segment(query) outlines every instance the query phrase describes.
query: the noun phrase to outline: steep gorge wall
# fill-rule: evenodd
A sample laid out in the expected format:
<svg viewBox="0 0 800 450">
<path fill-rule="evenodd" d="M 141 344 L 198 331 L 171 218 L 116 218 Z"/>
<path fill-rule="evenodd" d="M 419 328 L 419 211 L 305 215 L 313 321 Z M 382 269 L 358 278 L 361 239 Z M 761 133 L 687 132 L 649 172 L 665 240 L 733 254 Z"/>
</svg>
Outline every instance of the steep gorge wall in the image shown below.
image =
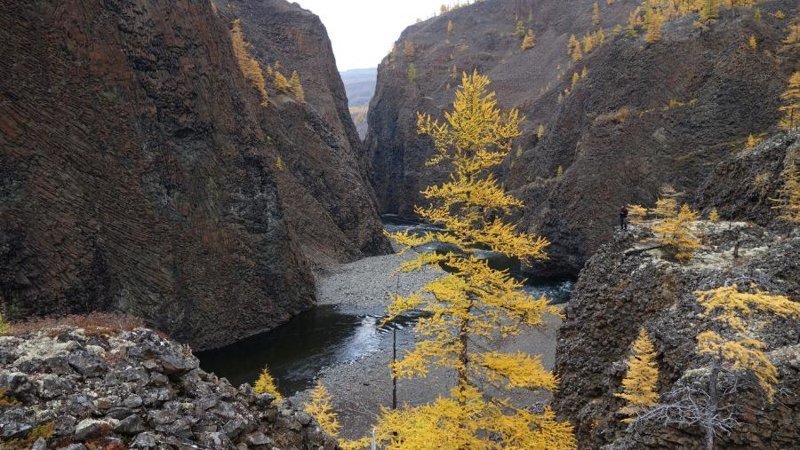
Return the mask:
<svg viewBox="0 0 800 450">
<path fill-rule="evenodd" d="M 520 223 L 527 230 L 542 233 L 552 241 L 548 265 L 534 268 L 539 274 L 576 274 L 590 255 L 611 238 L 618 208 L 625 203 L 653 204 L 660 187 L 669 184 L 691 201 L 708 172 L 719 162 L 742 147 L 747 136 L 771 131 L 778 120 L 779 98 L 800 58 L 797 49 L 783 46 L 787 26 L 800 11 L 796 2 L 781 0 L 763 2 L 760 22 L 749 9 L 726 10 L 718 20 L 698 28 L 692 15 L 665 25 L 661 42 L 647 44 L 642 36 L 614 35 L 610 29 L 625 22 L 638 1 L 599 2 L 602 19 L 598 26 L 592 25 L 592 1 L 572 2 L 489 0 L 454 11 L 408 28 L 397 42 L 395 56 L 388 56 L 380 66 L 378 88 L 371 106 L 367 144 L 374 160 L 374 182 L 382 211 L 410 214 L 422 187 L 441 180 L 442 172 L 423 166 L 432 149 L 429 140 L 415 135 L 415 113 L 422 110 L 440 118 L 460 80 L 451 75 L 476 69 L 490 76 L 501 107 L 518 107 L 527 118 L 517 149 L 509 156 L 499 174 L 508 188 L 528 205 Z M 569 35 L 582 36 L 603 26 L 607 41 L 577 62 L 571 61 L 566 51 Z M 526 52 L 520 48 L 521 38 L 513 35 L 517 18 L 536 32 L 536 45 Z M 588 74 L 572 87 L 571 77 L 585 68 Z M 403 51 L 405 42 L 413 42 L 415 53 L 410 59 Z M 757 36 L 758 49 L 748 47 L 748 36 Z M 418 74 L 412 82 L 407 73 L 411 63 Z M 543 138 L 536 136 L 539 125 L 545 129 Z M 774 17 L 781 9 L 789 20 Z M 449 20 L 453 23 L 453 33 L 446 32 Z"/>
<path fill-rule="evenodd" d="M 328 112 L 322 104 L 325 93 L 310 87 L 307 105 L 271 91 L 267 106 L 241 73 L 231 47 L 230 20 L 208 1 L 163 3 L 149 0 L 126 2 L 15 2 L 2 0 L 0 34 L 4 58 L 0 64 L 0 290 L 4 312 L 13 319 L 35 314 L 120 310 L 145 318 L 150 324 L 199 349 L 222 345 L 279 324 L 314 303 L 312 264 L 327 264 L 387 250 L 368 185 L 350 163 L 358 158 L 356 149 L 349 148 L 351 121 L 325 122 L 325 115 L 343 106 L 332 89 Z M 315 57 L 321 67 L 332 65 L 333 57 L 323 46 Z M 275 165 L 279 157 L 286 161 L 283 171 Z"/>
</svg>

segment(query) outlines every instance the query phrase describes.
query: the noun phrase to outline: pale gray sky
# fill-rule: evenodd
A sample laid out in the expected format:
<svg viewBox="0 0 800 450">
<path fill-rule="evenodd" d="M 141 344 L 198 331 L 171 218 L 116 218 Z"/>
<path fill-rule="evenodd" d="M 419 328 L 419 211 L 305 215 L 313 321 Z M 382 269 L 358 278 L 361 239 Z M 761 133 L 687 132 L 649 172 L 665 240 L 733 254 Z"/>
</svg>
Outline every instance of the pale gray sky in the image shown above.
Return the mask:
<svg viewBox="0 0 800 450">
<path fill-rule="evenodd" d="M 376 67 L 384 56 L 389 53 L 392 45 L 406 27 L 415 23 L 417 18 L 426 19 L 437 13 L 442 4 L 456 4 L 457 0 L 294 0 L 302 6 L 318 15 L 326 27 L 332 43 L 339 70 Z"/>
</svg>

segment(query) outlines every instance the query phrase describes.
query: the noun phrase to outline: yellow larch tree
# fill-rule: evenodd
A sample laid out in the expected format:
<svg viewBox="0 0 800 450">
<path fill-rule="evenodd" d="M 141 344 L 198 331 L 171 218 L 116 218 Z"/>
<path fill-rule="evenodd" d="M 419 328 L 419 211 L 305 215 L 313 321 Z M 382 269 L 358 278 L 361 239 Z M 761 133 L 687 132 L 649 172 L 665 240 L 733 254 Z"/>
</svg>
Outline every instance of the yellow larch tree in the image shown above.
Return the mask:
<svg viewBox="0 0 800 450">
<path fill-rule="evenodd" d="M 275 88 L 279 91 L 287 93 L 291 92 L 289 82 L 287 78 L 279 71 L 276 69 L 273 73 L 273 83 Z"/>
<path fill-rule="evenodd" d="M 700 424 L 704 429 L 706 436 L 706 449 L 713 449 L 715 437 L 718 431 L 715 419 L 725 400 L 719 386 L 722 372 L 734 374 L 745 372 L 752 374 L 768 402 L 772 403 L 775 393 L 774 385 L 778 383 L 778 371 L 764 352 L 767 345 L 753 336 L 750 327 L 758 313 L 760 322 L 767 320 L 769 315 L 791 320 L 800 320 L 800 303 L 795 302 L 784 296 L 771 294 L 760 290 L 753 286 L 743 292 L 736 284 L 696 293 L 698 303 L 704 308 L 703 316 L 710 318 L 714 329 L 702 332 L 697 337 L 697 352 L 711 357 L 709 377 L 703 403 L 704 409 L 702 416 L 713 420 L 705 420 Z M 735 391 L 727 393 L 734 398 L 728 400 L 736 403 L 735 396 L 740 393 Z"/>
<path fill-rule="evenodd" d="M 535 35 L 532 29 L 528 29 L 522 41 L 521 47 L 524 51 L 525 50 L 532 48 L 535 46 Z"/>
<path fill-rule="evenodd" d="M 657 201 L 655 207 L 653 211 L 656 216 L 660 218 L 665 219 L 675 217 L 678 211 L 678 206 L 676 200 L 672 198 L 662 198 Z"/>
<path fill-rule="evenodd" d="M 537 129 L 537 130 L 536 134 L 538 139 L 542 139 L 544 137 L 545 133 L 545 129 L 543 124 L 540 124 Z"/>
<path fill-rule="evenodd" d="M 746 142 L 746 149 L 753 149 L 762 142 L 763 138 L 759 136 L 754 136 L 753 134 L 749 134 L 747 139 Z"/>
<path fill-rule="evenodd" d="M 758 46 L 758 42 L 756 37 L 755 35 L 751 35 L 748 39 L 748 45 L 752 50 L 756 50 Z"/>
<path fill-rule="evenodd" d="M 598 26 L 601 22 L 602 18 L 600 10 L 599 5 L 596 1 L 593 5 L 592 10 L 592 23 L 594 26 Z"/>
<path fill-rule="evenodd" d="M 691 210 L 688 206 L 684 204 L 676 215 L 665 219 L 652 227 L 657 236 L 658 241 L 672 253 L 675 260 L 682 262 L 690 260 L 695 250 L 701 246 L 700 241 L 692 234 L 691 227 L 692 222 L 697 220 L 697 213 Z"/>
<path fill-rule="evenodd" d="M 336 437 L 342 450 L 360 450 L 368 447 L 370 443 L 370 439 L 365 437 L 357 440 L 348 440 L 341 437 L 339 433 L 341 427 L 338 420 L 338 415 L 332 405 L 332 396 L 322 383 L 318 382 L 314 389 L 311 391 L 309 400 L 304 406 L 304 411 L 315 417 L 322 430 L 331 436 Z"/>
<path fill-rule="evenodd" d="M 570 36 L 568 43 L 568 53 L 574 62 L 582 59 L 583 55 L 581 49 L 581 43 L 574 34 Z"/>
<path fill-rule="evenodd" d="M 800 23 L 795 24 L 790 24 L 787 29 L 788 31 L 786 38 L 782 42 L 788 46 L 799 45 L 800 43 Z"/>
<path fill-rule="evenodd" d="M 783 105 L 779 109 L 784 115 L 781 121 L 780 126 L 785 129 L 791 129 L 799 125 L 800 125 L 800 71 L 796 71 L 791 75 L 788 88 L 782 95 Z"/>
<path fill-rule="evenodd" d="M 635 223 L 639 223 L 643 222 L 646 218 L 648 213 L 648 209 L 640 205 L 636 204 L 630 204 L 626 207 L 628 207 L 630 220 Z"/>
<path fill-rule="evenodd" d="M 780 211 L 779 219 L 795 224 L 800 224 L 800 169 L 799 171 L 797 161 L 793 161 L 789 163 L 784 172 L 784 184 L 778 192 L 778 198 L 772 200 L 775 204 L 774 209 Z"/>
<path fill-rule="evenodd" d="M 620 413 L 628 417 L 622 423 L 631 423 L 636 415 L 658 403 L 659 395 L 656 388 L 658 381 L 659 372 L 655 357 L 655 351 L 654 346 L 646 330 L 641 328 L 637 337 L 632 346 L 630 355 L 627 361 L 628 368 L 622 382 L 623 392 L 614 394 L 626 401 L 626 405 L 620 409 Z"/>
<path fill-rule="evenodd" d="M 377 427 L 378 439 L 385 449 L 470 448 L 574 448 L 576 444 L 570 424 L 557 421 L 549 408 L 538 414 L 481 390 L 487 384 L 502 391 L 521 389 L 532 391 L 553 391 L 558 385 L 556 377 L 544 368 L 540 357 L 522 353 L 506 353 L 484 349 L 480 342 L 517 334 L 527 327 L 541 326 L 544 314 L 560 314 L 544 297 L 536 299 L 521 290 L 522 285 L 505 271 L 494 270 L 474 255 L 475 248 L 484 248 L 526 261 L 543 260 L 548 241 L 540 236 L 518 232 L 515 225 L 504 220 L 506 216 L 523 204 L 503 191 L 492 172 L 512 149 L 513 140 L 518 137 L 521 118 L 516 110 L 500 111 L 494 93 L 488 91 L 489 78 L 474 71 L 472 75 L 464 74 L 451 111 L 445 112 L 443 123 L 421 113 L 418 117 L 418 133 L 432 137 L 435 152 L 428 165 L 448 164 L 451 168 L 450 180 L 440 185 L 428 187 L 421 193 L 432 204 L 416 208 L 416 213 L 426 221 L 443 225 L 445 230 L 416 236 L 407 232 L 393 234 L 393 238 L 407 249 L 437 240 L 457 247 L 459 252 L 444 254 L 423 253 L 401 265 L 400 271 L 409 272 L 440 265 L 448 267 L 451 272 L 427 284 L 419 291 L 406 296 L 395 295 L 389 309 L 390 319 L 411 310 L 425 312 L 415 327 L 417 344 L 391 367 L 396 377 L 426 376 L 432 366 L 452 369 L 456 375 L 455 385 L 448 394 L 427 405 L 382 411 Z"/>
<path fill-rule="evenodd" d="M 261 102 L 261 106 L 266 106 L 268 101 L 268 96 L 265 85 L 265 80 L 259 63 L 250 54 L 247 48 L 247 44 L 244 39 L 240 21 L 241 20 L 237 19 L 232 22 L 231 37 L 232 45 L 234 53 L 241 71 L 244 76 L 260 94 Z"/>
<path fill-rule="evenodd" d="M 454 28 L 454 24 L 453 24 L 452 20 L 448 20 L 447 26 L 446 30 L 448 35 L 452 33 Z"/>
<path fill-rule="evenodd" d="M 710 211 L 709 216 L 709 220 L 713 223 L 718 223 L 720 219 L 720 216 L 718 211 L 717 208 L 714 208 Z"/>
<path fill-rule="evenodd" d="M 664 20 L 664 18 L 660 11 L 653 9 L 649 9 L 645 23 L 646 23 L 646 29 L 645 38 L 646 42 L 651 43 L 659 42 L 662 38 L 662 31 Z"/>
<path fill-rule="evenodd" d="M 259 394 L 265 394 L 265 393 L 273 395 L 276 399 L 276 401 L 280 401 L 284 398 L 277 389 L 277 385 L 268 368 L 266 366 L 262 371 L 255 383 L 254 387 L 254 391 Z"/>
<path fill-rule="evenodd" d="M 304 91 L 300 77 L 298 71 L 294 70 L 289 80 L 289 91 L 293 94 L 295 98 L 301 101 L 305 101 L 305 96 Z"/>
</svg>

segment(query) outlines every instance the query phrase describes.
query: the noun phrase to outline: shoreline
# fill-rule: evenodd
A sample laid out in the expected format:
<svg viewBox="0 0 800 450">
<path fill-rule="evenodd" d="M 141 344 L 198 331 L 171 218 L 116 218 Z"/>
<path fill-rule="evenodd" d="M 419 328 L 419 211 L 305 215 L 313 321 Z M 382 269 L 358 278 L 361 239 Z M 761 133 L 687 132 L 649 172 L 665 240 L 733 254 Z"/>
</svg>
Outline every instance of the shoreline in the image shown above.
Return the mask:
<svg viewBox="0 0 800 450">
<path fill-rule="evenodd" d="M 402 255 L 396 254 L 369 257 L 318 273 L 318 305 L 334 305 L 343 312 L 362 313 L 387 309 L 391 294 L 396 290 L 403 296 L 417 290 L 430 281 L 445 274 L 443 270 L 430 268 L 421 271 L 401 274 L 399 280 L 392 274 L 400 263 L 414 257 L 416 252 L 410 251 Z M 333 396 L 333 406 L 339 417 L 343 437 L 353 439 L 368 435 L 381 407 L 391 407 L 392 383 L 389 368 L 392 352 L 392 339 L 390 332 L 381 340 L 378 349 L 355 360 L 322 369 L 317 378 Z M 522 351 L 541 356 L 544 366 L 549 369 L 554 367 L 557 331 L 561 323 L 560 317 L 548 315 L 544 319 L 544 326 L 526 331 L 519 335 L 491 342 L 491 348 L 503 351 Z M 455 375 L 452 370 L 437 368 L 431 370 L 426 378 L 402 379 L 397 380 L 398 405 L 416 405 L 433 401 L 438 395 L 446 395 L 455 382 Z M 411 347 L 415 341 L 413 327 L 400 327 L 396 330 L 398 358 L 402 356 L 403 349 Z M 549 401 L 549 393 L 513 392 L 512 399 L 532 405 Z M 295 404 L 300 405 L 309 400 L 309 389 L 288 397 Z"/>
</svg>

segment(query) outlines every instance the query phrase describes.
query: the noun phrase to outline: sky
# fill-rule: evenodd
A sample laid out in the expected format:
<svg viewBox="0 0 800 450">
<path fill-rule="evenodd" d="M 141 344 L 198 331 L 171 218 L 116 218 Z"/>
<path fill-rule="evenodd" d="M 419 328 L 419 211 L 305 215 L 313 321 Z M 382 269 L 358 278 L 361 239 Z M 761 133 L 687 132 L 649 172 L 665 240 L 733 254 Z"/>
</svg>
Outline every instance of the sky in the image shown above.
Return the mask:
<svg viewBox="0 0 800 450">
<path fill-rule="evenodd" d="M 415 23 L 418 18 L 426 19 L 437 13 L 442 4 L 456 4 L 457 0 L 290 0 L 313 12 L 319 16 L 326 27 L 332 43 L 339 70 L 343 71 L 352 69 L 377 67 L 384 56 L 388 54 L 392 46 L 406 27 Z"/>
</svg>

